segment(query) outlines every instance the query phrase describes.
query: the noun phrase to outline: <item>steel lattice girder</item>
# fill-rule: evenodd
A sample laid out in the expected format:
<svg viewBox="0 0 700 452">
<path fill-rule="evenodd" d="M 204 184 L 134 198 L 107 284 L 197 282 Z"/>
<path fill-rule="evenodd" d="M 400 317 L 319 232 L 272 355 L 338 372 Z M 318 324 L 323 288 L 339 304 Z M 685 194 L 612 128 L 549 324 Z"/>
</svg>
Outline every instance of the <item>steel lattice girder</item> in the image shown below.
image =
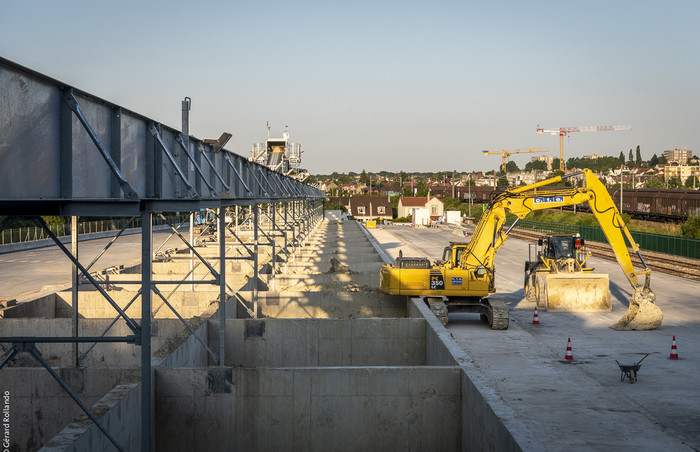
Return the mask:
<svg viewBox="0 0 700 452">
<path fill-rule="evenodd" d="M 81 215 L 134 215 L 143 210 L 193 211 L 200 208 L 324 198 L 323 192 L 225 149 L 215 150 L 217 146 L 194 137 L 184 140 L 180 132 L 141 115 L 4 59 L 0 59 L 0 214 Z"/>
</svg>

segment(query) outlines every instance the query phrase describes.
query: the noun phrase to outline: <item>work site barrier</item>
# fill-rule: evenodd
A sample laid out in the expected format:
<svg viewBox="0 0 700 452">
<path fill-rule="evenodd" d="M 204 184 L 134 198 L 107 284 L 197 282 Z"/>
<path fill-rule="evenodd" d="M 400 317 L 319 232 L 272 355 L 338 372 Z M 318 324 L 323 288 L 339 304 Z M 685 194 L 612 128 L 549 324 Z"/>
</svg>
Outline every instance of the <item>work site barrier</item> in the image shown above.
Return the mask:
<svg viewBox="0 0 700 452">
<path fill-rule="evenodd" d="M 48 239 L 49 237 L 43 229 L 35 226 L 6 229 L 0 233 L 0 245 L 4 245 Z M 78 234 L 86 234 L 120 230 L 129 223 L 129 218 L 114 218 L 116 219 L 80 222 L 78 224 Z M 52 224 L 48 225 L 50 230 L 58 237 L 71 236 L 71 223 L 65 224 Z M 166 217 L 171 224 L 178 224 L 184 220 L 187 216 L 181 215 Z M 139 228 L 141 225 L 141 218 L 136 216 L 128 227 L 131 228 Z M 160 217 L 153 216 L 153 226 L 166 224 Z"/>
<path fill-rule="evenodd" d="M 700 240 L 680 237 L 631 231 L 631 235 L 643 250 L 668 254 L 695 259 L 700 259 Z M 561 233 L 568 234 L 579 233 L 584 240 L 588 241 L 608 243 L 600 227 L 543 222 L 528 220 L 521 220 L 516 224 L 516 228 L 531 230 L 544 233 Z M 514 219 L 509 218 L 505 224 L 511 225 Z"/>
</svg>

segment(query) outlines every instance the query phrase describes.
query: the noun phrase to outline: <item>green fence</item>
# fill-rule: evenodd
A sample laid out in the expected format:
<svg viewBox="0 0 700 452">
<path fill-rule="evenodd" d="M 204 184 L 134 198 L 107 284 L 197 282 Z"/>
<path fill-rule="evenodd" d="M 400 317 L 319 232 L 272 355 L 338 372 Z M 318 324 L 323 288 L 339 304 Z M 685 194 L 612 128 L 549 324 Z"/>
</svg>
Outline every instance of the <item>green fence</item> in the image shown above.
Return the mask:
<svg viewBox="0 0 700 452">
<path fill-rule="evenodd" d="M 631 234 L 642 250 L 663 253 L 696 259 L 700 259 L 700 240 L 672 236 L 631 231 Z M 540 222 L 529 220 L 520 220 L 516 227 L 544 233 L 564 233 L 568 234 L 579 233 L 584 240 L 598 242 L 607 242 L 603 232 L 600 227 L 554 223 Z M 506 224 L 510 225 L 513 220 L 509 219 Z"/>
</svg>

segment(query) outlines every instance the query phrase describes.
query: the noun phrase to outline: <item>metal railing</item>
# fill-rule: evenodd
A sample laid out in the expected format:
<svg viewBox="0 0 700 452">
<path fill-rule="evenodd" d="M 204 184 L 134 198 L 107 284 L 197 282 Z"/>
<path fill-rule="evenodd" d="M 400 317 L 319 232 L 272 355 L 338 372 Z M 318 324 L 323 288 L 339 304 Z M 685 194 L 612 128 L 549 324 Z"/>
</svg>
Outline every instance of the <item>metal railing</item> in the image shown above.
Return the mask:
<svg viewBox="0 0 700 452">
<path fill-rule="evenodd" d="M 643 250 L 668 254 L 694 259 L 700 259 L 700 240 L 674 236 L 631 231 L 631 235 Z M 541 222 L 530 220 L 520 220 L 517 224 L 518 228 L 531 230 L 544 233 L 563 233 L 568 234 L 579 233 L 584 240 L 607 243 L 604 233 L 600 227 L 592 226 L 575 225 L 558 223 Z M 512 223 L 513 219 L 509 219 L 505 222 L 508 226 Z"/>
<path fill-rule="evenodd" d="M 11 228 L 0 232 L 0 245 L 4 245 L 11 244 L 49 239 L 48 234 L 41 228 L 34 226 L 25 227 Z M 130 220 L 130 218 L 115 218 L 115 219 L 81 222 L 78 223 L 78 235 L 113 231 L 120 231 Z M 65 223 L 63 224 L 54 224 L 48 225 L 52 233 L 59 237 L 71 236 L 71 223 Z M 187 215 L 175 215 L 166 218 L 172 223 L 179 223 L 185 219 Z M 133 219 L 130 226 L 132 228 L 140 228 L 142 220 L 138 217 Z M 154 217 L 153 222 L 154 226 L 166 224 L 161 218 Z"/>
</svg>

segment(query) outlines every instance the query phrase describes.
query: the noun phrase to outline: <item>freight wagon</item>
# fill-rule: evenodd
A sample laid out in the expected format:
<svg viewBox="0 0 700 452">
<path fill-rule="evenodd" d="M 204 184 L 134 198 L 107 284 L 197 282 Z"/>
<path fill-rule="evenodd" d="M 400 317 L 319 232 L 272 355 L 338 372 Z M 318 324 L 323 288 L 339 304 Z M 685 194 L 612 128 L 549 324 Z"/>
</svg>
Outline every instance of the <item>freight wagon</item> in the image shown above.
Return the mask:
<svg viewBox="0 0 700 452">
<path fill-rule="evenodd" d="M 700 191 L 666 189 L 662 190 L 648 189 L 622 189 L 622 212 L 629 214 L 632 218 L 662 221 L 683 221 L 692 216 L 700 215 Z M 472 203 L 486 203 L 491 199 L 494 193 L 504 191 L 504 187 L 490 187 L 480 186 L 471 188 Z M 618 209 L 620 209 L 620 200 L 621 194 L 618 188 L 608 190 L 611 197 L 615 202 Z M 588 211 L 588 205 L 577 205 L 577 211 Z M 468 195 L 465 191 L 464 201 L 468 202 Z"/>
</svg>

